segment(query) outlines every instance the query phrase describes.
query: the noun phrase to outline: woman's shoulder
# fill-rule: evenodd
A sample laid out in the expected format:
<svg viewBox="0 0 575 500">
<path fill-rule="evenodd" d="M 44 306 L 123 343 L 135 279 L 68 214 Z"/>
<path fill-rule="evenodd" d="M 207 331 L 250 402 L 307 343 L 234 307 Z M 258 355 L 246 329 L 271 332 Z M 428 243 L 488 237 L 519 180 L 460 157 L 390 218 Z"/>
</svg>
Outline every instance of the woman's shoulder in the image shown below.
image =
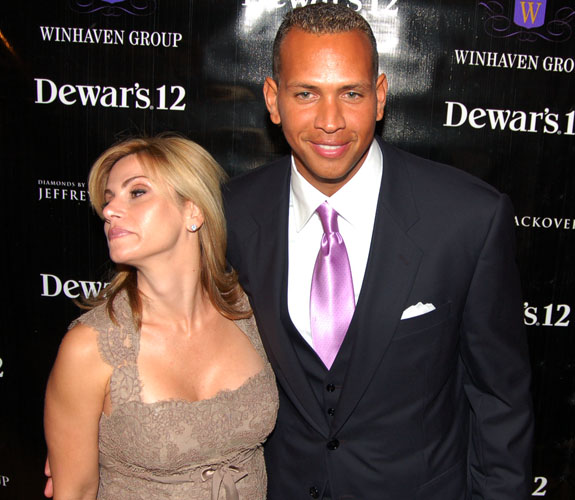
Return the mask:
<svg viewBox="0 0 575 500">
<path fill-rule="evenodd" d="M 126 292 L 122 292 L 118 293 L 112 298 L 104 301 L 89 310 L 70 323 L 69 330 L 79 324 L 83 324 L 91 327 L 97 331 L 107 330 L 114 325 L 118 325 L 125 322 L 132 317 Z M 109 307 L 110 299 L 112 302 L 112 308 Z M 113 314 L 113 318 L 110 314 L 110 308 Z"/>
<path fill-rule="evenodd" d="M 83 323 L 77 323 L 69 329 L 62 339 L 59 348 L 57 358 L 52 371 L 53 375 L 64 374 L 64 379 L 70 379 L 70 377 L 77 379 L 82 379 L 90 374 L 107 373 L 106 364 L 101 355 L 98 343 L 98 333 L 93 327 Z"/>
<path fill-rule="evenodd" d="M 251 343 L 258 353 L 263 360 L 267 362 L 268 360 L 267 356 L 265 352 L 257 325 L 253 314 L 249 318 L 234 320 L 235 323 L 242 332 L 247 336 Z"/>
<path fill-rule="evenodd" d="M 97 344 L 98 333 L 90 324 L 78 323 L 71 325 L 62 339 L 59 350 L 59 356 L 72 356 L 77 359 L 81 357 L 87 360 L 98 353 Z"/>
<path fill-rule="evenodd" d="M 84 332 L 91 331 L 102 359 L 109 365 L 118 366 L 126 362 L 135 360 L 137 355 L 137 330 L 134 324 L 132 314 L 127 299 L 124 294 L 119 294 L 114 298 L 112 309 L 113 315 L 111 317 L 107 301 L 84 313 L 70 324 L 68 333 L 78 337 Z"/>
<path fill-rule="evenodd" d="M 99 331 L 108 327 L 110 322 L 112 321 L 107 312 L 107 302 L 104 302 L 84 313 L 70 323 L 68 330 L 70 331 L 78 327 L 88 327 L 96 331 Z"/>
</svg>

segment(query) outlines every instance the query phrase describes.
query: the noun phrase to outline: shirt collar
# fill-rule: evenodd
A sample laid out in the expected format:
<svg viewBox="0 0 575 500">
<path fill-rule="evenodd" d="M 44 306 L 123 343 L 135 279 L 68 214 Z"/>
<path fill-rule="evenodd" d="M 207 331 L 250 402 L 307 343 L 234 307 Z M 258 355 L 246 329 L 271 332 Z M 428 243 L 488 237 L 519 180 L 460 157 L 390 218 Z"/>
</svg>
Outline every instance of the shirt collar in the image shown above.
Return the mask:
<svg viewBox="0 0 575 500">
<path fill-rule="evenodd" d="M 383 169 L 383 156 L 380 148 L 374 138 L 370 148 L 367 157 L 355 175 L 331 197 L 327 197 L 313 186 L 298 172 L 292 154 L 291 163 L 290 203 L 293 207 L 293 212 L 296 232 L 300 232 L 305 226 L 319 205 L 328 200 L 329 204 L 337 211 L 339 215 L 353 226 L 360 227 L 365 219 L 365 213 L 375 213 Z"/>
</svg>

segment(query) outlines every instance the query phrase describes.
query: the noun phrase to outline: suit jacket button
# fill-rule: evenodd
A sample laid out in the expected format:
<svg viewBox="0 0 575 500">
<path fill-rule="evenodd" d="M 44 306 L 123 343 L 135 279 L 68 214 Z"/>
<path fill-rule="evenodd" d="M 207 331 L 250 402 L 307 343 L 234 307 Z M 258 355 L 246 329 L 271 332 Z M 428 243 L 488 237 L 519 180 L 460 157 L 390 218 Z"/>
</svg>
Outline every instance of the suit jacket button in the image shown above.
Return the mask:
<svg viewBox="0 0 575 500">
<path fill-rule="evenodd" d="M 326 390 L 329 392 L 334 392 L 335 390 L 335 385 L 333 384 L 327 384 L 326 386 Z"/>
<path fill-rule="evenodd" d="M 327 443 L 327 448 L 332 451 L 337 449 L 338 448 L 340 444 L 338 440 L 336 439 L 332 440 Z"/>
<path fill-rule="evenodd" d="M 334 416 L 335 414 L 335 409 L 333 408 L 329 408 L 328 407 L 327 412 L 329 416 Z"/>
<path fill-rule="evenodd" d="M 309 490 L 309 495 L 313 498 L 319 498 L 319 490 L 315 486 L 311 486 Z"/>
</svg>

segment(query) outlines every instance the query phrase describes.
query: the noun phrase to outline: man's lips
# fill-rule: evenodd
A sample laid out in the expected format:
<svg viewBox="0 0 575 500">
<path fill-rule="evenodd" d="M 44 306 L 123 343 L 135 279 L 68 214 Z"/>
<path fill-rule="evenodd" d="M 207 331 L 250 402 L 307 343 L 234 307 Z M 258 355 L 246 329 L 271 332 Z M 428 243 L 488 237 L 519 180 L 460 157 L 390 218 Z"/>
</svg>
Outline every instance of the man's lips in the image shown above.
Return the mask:
<svg viewBox="0 0 575 500">
<path fill-rule="evenodd" d="M 126 236 L 133 233 L 123 228 L 117 227 L 114 228 L 110 228 L 107 236 L 109 241 Z"/>
<path fill-rule="evenodd" d="M 338 158 L 344 155 L 350 147 L 350 143 L 348 142 L 340 144 L 332 144 L 326 143 L 310 142 L 312 149 L 319 155 L 323 157 L 331 159 Z"/>
</svg>

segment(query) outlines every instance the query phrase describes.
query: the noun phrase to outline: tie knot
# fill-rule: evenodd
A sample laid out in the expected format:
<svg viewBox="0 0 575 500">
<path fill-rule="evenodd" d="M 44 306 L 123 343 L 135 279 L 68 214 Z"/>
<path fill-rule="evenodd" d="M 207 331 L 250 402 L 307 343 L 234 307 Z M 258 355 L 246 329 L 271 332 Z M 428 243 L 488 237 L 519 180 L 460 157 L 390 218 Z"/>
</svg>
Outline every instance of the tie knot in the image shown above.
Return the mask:
<svg viewBox="0 0 575 500">
<path fill-rule="evenodd" d="M 328 234 L 332 233 L 339 232 L 337 217 L 338 217 L 338 214 L 326 201 L 319 206 L 316 211 L 320 217 L 323 227 L 324 233 Z"/>
</svg>

